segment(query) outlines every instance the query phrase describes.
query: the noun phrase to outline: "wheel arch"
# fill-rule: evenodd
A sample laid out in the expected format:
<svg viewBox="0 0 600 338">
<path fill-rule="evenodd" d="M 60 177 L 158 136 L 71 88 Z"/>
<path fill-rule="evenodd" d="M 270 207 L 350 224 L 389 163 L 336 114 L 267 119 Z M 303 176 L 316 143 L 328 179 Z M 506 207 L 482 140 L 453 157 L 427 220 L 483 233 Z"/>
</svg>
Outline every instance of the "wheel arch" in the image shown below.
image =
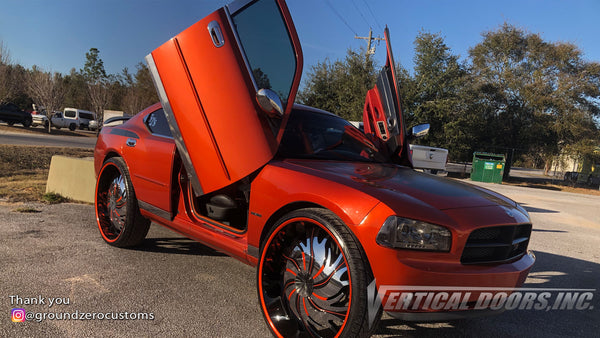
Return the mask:
<svg viewBox="0 0 600 338">
<path fill-rule="evenodd" d="M 343 224 L 347 227 L 350 233 L 354 238 L 356 242 L 361 249 L 367 270 L 368 276 L 373 279 L 374 274 L 369 260 L 364 247 L 356 233 L 353 225 L 347 223 L 348 217 L 341 217 L 349 215 L 339 215 L 336 211 L 317 203 L 305 201 L 296 201 L 285 205 L 280 208 L 269 217 L 265 223 L 261 231 L 259 245 L 259 253 L 261 252 L 268 235 L 278 220 L 285 216 L 287 214 L 297 210 L 309 208 L 317 208 L 329 211 L 339 218 Z"/>
<path fill-rule="evenodd" d="M 323 206 L 312 202 L 304 201 L 296 201 L 283 206 L 280 208 L 269 217 L 262 228 L 259 243 L 259 249 L 261 249 L 264 244 L 267 235 L 273 227 L 277 221 L 287 214 L 296 210 L 307 208 L 319 208 L 329 210 Z"/>
</svg>

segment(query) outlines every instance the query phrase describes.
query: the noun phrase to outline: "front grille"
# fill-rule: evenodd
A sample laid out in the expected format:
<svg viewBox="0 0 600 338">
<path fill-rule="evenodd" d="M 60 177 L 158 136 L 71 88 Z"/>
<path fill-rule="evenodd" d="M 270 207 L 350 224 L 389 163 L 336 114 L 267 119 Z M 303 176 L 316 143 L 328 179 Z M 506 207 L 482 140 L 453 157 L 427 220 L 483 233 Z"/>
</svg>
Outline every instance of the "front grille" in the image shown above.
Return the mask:
<svg viewBox="0 0 600 338">
<path fill-rule="evenodd" d="M 500 263 L 510 261 L 519 258 L 526 252 L 532 228 L 531 224 L 523 224 L 514 226 L 500 226 L 477 229 L 471 233 L 466 243 L 461 259 L 461 264 L 481 264 Z"/>
</svg>

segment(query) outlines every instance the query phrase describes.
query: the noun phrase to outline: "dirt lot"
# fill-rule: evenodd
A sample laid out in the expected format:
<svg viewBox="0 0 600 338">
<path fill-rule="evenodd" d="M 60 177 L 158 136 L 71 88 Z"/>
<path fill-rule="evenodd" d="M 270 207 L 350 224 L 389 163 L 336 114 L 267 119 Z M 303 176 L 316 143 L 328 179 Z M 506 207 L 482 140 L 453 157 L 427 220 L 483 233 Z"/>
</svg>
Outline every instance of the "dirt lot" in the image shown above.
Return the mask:
<svg viewBox="0 0 600 338">
<path fill-rule="evenodd" d="M 43 201 L 43 199 L 51 158 L 55 155 L 62 155 L 76 157 L 84 157 L 93 156 L 93 151 L 88 149 L 33 146 L 0 145 L 0 201 L 9 202 Z"/>
</svg>

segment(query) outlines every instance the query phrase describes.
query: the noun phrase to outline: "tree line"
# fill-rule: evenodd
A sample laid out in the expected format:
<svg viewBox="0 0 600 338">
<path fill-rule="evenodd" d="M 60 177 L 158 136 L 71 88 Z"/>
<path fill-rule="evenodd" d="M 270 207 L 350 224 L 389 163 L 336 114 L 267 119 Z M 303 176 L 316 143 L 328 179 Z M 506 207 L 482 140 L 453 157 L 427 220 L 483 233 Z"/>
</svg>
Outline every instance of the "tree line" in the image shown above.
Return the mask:
<svg viewBox="0 0 600 338">
<path fill-rule="evenodd" d="M 159 101 L 147 66 L 141 62 L 136 66 L 135 72 L 131 72 L 128 68 L 124 68 L 120 74 L 107 74 L 98 49 L 92 48 L 86 53 L 84 67 L 78 70 L 72 68 L 68 74 L 50 71 L 37 66 L 27 69 L 22 66 L 11 61 L 9 49 L 0 40 L 0 102 L 12 102 L 25 110 L 32 110 L 32 103 L 44 108 L 49 113 L 71 107 L 93 111 L 101 114 L 105 110 L 118 110 L 133 115 L 150 105 Z"/>
<path fill-rule="evenodd" d="M 550 164 L 561 154 L 591 155 L 600 145 L 599 119 L 600 115 L 600 62 L 584 60 L 583 52 L 573 43 L 545 41 L 538 35 L 506 23 L 496 29 L 482 34 L 482 41 L 469 49 L 467 58 L 463 61 L 453 54 L 441 35 L 422 31 L 415 39 L 414 69 L 412 73 L 398 64 L 396 69 L 404 116 L 407 126 L 430 122 L 432 131 L 423 142 L 431 146 L 447 148 L 452 161 L 469 161 L 474 151 L 485 151 L 513 155 L 522 164 L 550 169 Z M 332 62 L 325 60 L 312 67 L 299 96 L 300 102 L 333 112 L 347 119 L 361 121 L 366 91 L 374 86 L 378 68 L 371 56 L 362 51 L 348 50 L 345 59 Z"/>
</svg>

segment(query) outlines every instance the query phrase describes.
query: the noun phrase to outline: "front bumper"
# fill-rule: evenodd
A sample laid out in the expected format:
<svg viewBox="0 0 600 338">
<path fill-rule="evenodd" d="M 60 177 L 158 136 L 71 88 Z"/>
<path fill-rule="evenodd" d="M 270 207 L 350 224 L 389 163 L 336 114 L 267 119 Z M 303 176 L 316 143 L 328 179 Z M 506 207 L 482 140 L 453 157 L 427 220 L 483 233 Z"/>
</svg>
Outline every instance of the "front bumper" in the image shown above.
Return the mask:
<svg viewBox="0 0 600 338">
<path fill-rule="evenodd" d="M 355 232 L 365 251 L 376 282 L 379 297 L 385 311 L 394 317 L 411 321 L 439 321 L 494 314 L 499 312 L 482 309 L 472 310 L 482 291 L 493 292 L 494 288 L 508 289 L 521 287 L 535 261 L 535 255 L 530 251 L 514 261 L 498 264 L 477 264 L 467 265 L 459 263 L 463 246 L 456 245 L 448 252 L 432 252 L 411 250 L 393 249 L 380 246 L 374 241 L 380 226 L 392 211 L 380 205 L 367 216 L 363 223 L 355 228 Z M 459 307 L 437 308 L 428 305 L 422 306 L 414 305 L 415 301 L 402 298 L 415 290 L 432 293 L 448 291 L 453 292 L 457 290 L 465 295 L 459 299 L 463 305 Z M 466 228 L 462 235 L 465 242 L 469 232 Z M 460 241 L 457 239 L 454 244 Z"/>
</svg>

